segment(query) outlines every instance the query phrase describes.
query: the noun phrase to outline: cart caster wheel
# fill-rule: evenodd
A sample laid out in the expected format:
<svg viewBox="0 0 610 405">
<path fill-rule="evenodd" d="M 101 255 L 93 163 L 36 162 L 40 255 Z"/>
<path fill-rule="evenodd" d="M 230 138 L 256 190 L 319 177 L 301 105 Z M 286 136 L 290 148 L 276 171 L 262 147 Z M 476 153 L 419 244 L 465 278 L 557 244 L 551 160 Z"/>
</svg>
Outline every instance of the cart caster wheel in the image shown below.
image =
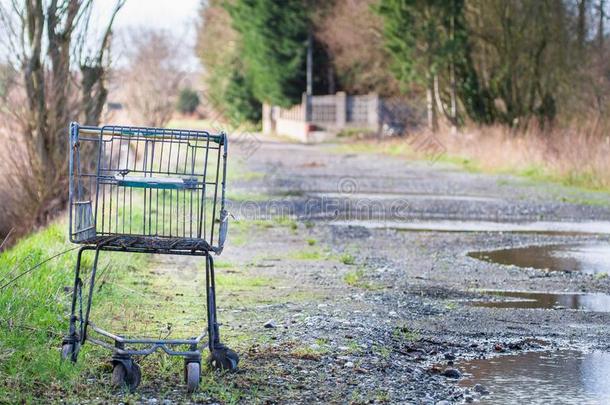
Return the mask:
<svg viewBox="0 0 610 405">
<path fill-rule="evenodd" d="M 74 348 L 77 347 L 77 343 L 65 343 L 62 345 L 61 356 L 61 360 L 64 361 L 69 360 L 75 363 L 77 359 L 78 351 L 78 350 Z"/>
<path fill-rule="evenodd" d="M 232 371 L 237 369 L 239 361 L 239 356 L 232 350 L 228 348 L 222 347 L 213 350 L 208 360 L 210 366 L 214 369 L 221 370 L 225 370 Z"/>
<path fill-rule="evenodd" d="M 139 386 L 141 379 L 141 371 L 139 366 L 132 360 L 124 360 L 120 361 L 116 360 L 114 363 L 112 377 L 112 385 L 116 387 L 127 387 L 131 393 Z"/>
<path fill-rule="evenodd" d="M 190 362 L 185 364 L 185 380 L 187 387 L 187 393 L 193 393 L 198 390 L 201 378 L 201 366 L 199 362 Z"/>
</svg>

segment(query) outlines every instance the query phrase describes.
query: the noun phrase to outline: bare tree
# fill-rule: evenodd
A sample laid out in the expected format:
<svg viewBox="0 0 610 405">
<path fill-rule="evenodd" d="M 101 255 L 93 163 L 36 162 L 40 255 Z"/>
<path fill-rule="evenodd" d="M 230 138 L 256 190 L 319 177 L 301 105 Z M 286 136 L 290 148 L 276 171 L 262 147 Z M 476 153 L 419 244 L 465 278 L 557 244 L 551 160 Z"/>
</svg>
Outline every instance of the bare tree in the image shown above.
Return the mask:
<svg viewBox="0 0 610 405">
<path fill-rule="evenodd" d="M 90 124 L 97 124 L 106 98 L 105 82 L 106 60 L 113 19 L 126 0 L 117 0 L 101 41 L 92 46 L 88 32 L 93 0 L 11 0 L 0 3 L 0 44 L 8 61 L 6 66 L 14 71 L 17 78 L 4 93 L 0 106 L 3 130 L 11 135 L 5 140 L 15 143 L 3 159 L 3 188 L 12 192 L 3 195 L 5 211 L 12 207 L 13 222 L 18 219 L 21 233 L 43 223 L 64 207 L 67 199 L 67 133 L 69 121 L 79 119 Z M 94 51 L 84 52 L 85 47 Z"/>
<path fill-rule="evenodd" d="M 383 38 L 381 34 L 382 22 L 379 16 L 371 11 L 372 6 L 376 4 L 376 0 L 337 0 L 326 5 L 330 10 L 324 9 L 314 16 L 317 37 L 327 48 L 344 89 L 353 93 L 363 93 L 375 91 L 385 95 L 395 95 L 399 89 L 399 85 L 390 71 L 388 62 L 389 58 L 383 46 Z"/>
<path fill-rule="evenodd" d="M 180 84 L 184 76 L 180 47 L 177 43 L 166 31 L 151 29 L 139 29 L 130 34 L 129 65 L 126 75 L 127 108 L 134 121 L 138 124 L 156 127 L 164 126 L 170 120 L 175 108 Z"/>
</svg>

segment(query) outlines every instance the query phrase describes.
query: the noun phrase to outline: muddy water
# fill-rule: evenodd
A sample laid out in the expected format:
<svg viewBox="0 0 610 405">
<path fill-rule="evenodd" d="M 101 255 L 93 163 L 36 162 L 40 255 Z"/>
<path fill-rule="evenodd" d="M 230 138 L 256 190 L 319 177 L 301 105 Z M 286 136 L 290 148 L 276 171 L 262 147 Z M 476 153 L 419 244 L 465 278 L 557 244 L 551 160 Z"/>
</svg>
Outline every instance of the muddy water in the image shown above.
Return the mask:
<svg viewBox="0 0 610 405">
<path fill-rule="evenodd" d="M 470 302 L 470 305 L 478 307 L 501 308 L 520 308 L 543 309 L 571 309 L 601 312 L 610 312 L 610 295 L 599 293 L 555 293 L 533 292 L 511 291 L 492 291 L 483 291 L 484 293 L 504 298 L 503 300 L 483 301 L 476 301 Z"/>
<path fill-rule="evenodd" d="M 481 384 L 491 393 L 482 397 L 480 403 L 485 404 L 605 404 L 610 403 L 610 353 L 602 352 L 583 353 L 570 350 L 549 352 L 530 352 L 518 355 L 505 356 L 486 360 L 474 360 L 457 364 L 466 377 L 458 383 L 463 387 L 472 387 L 476 384 Z"/>
<path fill-rule="evenodd" d="M 428 231 L 451 232 L 503 232 L 526 233 L 561 234 L 610 234 L 610 222 L 604 221 L 578 222 L 545 222 L 547 221 L 517 223 L 505 222 L 481 221 L 441 220 L 396 221 L 394 220 L 381 221 L 369 220 L 335 220 L 332 224 L 342 226 L 361 226 L 373 229 L 391 229 L 409 231 Z"/>
<path fill-rule="evenodd" d="M 507 265 L 514 265 L 525 268 L 533 268 L 554 271 L 577 271 L 591 274 L 602 273 L 610 273 L 610 243 L 600 244 L 602 243 L 580 245 L 576 244 L 541 246 L 532 246 L 506 249 L 484 252 L 470 252 L 469 256 L 485 261 Z"/>
</svg>

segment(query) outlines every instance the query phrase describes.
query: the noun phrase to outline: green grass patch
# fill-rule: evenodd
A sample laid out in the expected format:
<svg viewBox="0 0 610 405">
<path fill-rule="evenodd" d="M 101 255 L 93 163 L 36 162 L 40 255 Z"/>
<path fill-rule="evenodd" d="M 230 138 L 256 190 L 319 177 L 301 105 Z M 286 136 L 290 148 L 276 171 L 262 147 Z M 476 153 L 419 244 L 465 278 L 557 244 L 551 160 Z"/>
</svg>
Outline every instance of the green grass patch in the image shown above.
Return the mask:
<svg viewBox="0 0 610 405">
<path fill-rule="evenodd" d="M 361 282 L 362 278 L 364 275 L 364 270 L 362 269 L 356 269 L 358 270 L 347 272 L 344 276 L 344 280 L 348 285 L 352 286 L 356 286 Z"/>
<path fill-rule="evenodd" d="M 365 279 L 365 272 L 364 268 L 359 268 L 355 270 L 348 272 L 344 275 L 344 279 L 345 283 L 351 286 L 369 290 L 378 290 L 383 289 L 383 286 L 377 283 L 372 282 Z"/>
<path fill-rule="evenodd" d="M 288 256 L 290 259 L 301 260 L 323 260 L 327 255 L 323 250 L 318 248 L 311 247 L 306 248 L 291 252 Z"/>
<path fill-rule="evenodd" d="M 319 339 L 317 339 L 315 345 L 305 346 L 298 346 L 294 348 L 291 352 L 291 356 L 299 359 L 310 360 L 319 360 L 322 356 L 327 354 L 330 352 L 327 341 Z"/>
<path fill-rule="evenodd" d="M 226 195 L 227 200 L 238 202 L 260 202 L 269 200 L 269 195 L 248 192 L 228 191 Z"/>
<path fill-rule="evenodd" d="M 402 326 L 394 329 L 392 334 L 395 339 L 412 342 L 420 340 L 421 336 L 419 332 L 411 329 L 406 326 Z"/>
<path fill-rule="evenodd" d="M 80 376 L 95 373 L 100 363 L 88 361 L 90 351 L 85 349 L 81 353 L 81 360 L 76 366 L 60 362 L 59 350 L 63 336 L 68 330 L 69 308 L 76 256 L 75 250 L 47 262 L 0 291 L 0 403 L 36 402 L 53 392 L 66 392 L 79 382 Z M 4 284 L 14 277 L 57 253 L 75 246 L 67 241 L 67 228 L 64 220 L 52 224 L 43 230 L 23 239 L 11 249 L 0 255 L 0 284 Z M 97 286 L 104 285 L 104 279 L 115 269 L 145 266 L 145 255 L 122 254 L 120 258 L 102 254 L 100 256 Z M 92 262 L 92 253 L 83 255 L 83 268 L 88 269 Z M 98 294 L 95 299 L 102 302 L 109 298 L 104 294 Z"/>
<path fill-rule="evenodd" d="M 249 276 L 241 274 L 224 274 L 220 273 L 216 275 L 216 283 L 219 289 L 221 288 L 225 290 L 240 291 L 254 289 L 260 287 L 264 287 L 272 285 L 274 280 L 270 278 L 258 276 Z"/>
<path fill-rule="evenodd" d="M 354 256 L 352 254 L 348 253 L 343 253 L 339 258 L 342 263 L 346 265 L 354 265 L 356 260 Z"/>
</svg>

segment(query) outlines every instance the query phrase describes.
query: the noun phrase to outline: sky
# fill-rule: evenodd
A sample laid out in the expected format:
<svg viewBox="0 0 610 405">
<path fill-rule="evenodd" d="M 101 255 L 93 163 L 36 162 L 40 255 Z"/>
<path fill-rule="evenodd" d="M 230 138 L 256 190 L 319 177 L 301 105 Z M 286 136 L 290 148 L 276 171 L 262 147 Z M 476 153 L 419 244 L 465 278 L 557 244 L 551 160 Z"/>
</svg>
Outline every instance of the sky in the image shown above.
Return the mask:
<svg viewBox="0 0 610 405">
<path fill-rule="evenodd" d="M 201 71 L 201 66 L 195 55 L 194 49 L 196 36 L 196 27 L 199 17 L 199 10 L 204 0 L 126 0 L 125 4 L 117 15 L 114 24 L 114 42 L 112 48 L 113 64 L 120 67 L 125 61 L 126 49 L 129 31 L 140 27 L 151 28 L 157 28 L 169 31 L 179 44 L 183 55 L 184 65 L 189 71 Z M 89 25 L 89 34 L 96 49 L 99 40 L 114 8 L 118 0 L 94 0 L 92 16 Z M 10 53 L 3 44 L 0 48 L 0 60 Z M 0 0 L 0 5 L 10 10 L 10 0 Z M 0 36 L 3 33 L 0 26 Z"/>
<path fill-rule="evenodd" d="M 195 27 L 198 19 L 201 0 L 128 0 L 117 15 L 114 25 L 114 31 L 119 37 L 119 43 L 129 30 L 140 27 L 164 29 L 170 32 L 188 50 L 186 63 L 193 70 L 199 69 L 199 64 L 192 50 L 195 44 L 196 31 Z M 101 25 L 108 19 L 117 0 L 99 0 L 94 2 L 95 6 L 94 15 L 98 16 Z M 120 49 L 122 44 L 117 44 Z"/>
<path fill-rule="evenodd" d="M 127 0 L 125 4 L 117 16 L 115 24 L 116 28 L 127 28 L 137 26 L 159 27 L 170 30 L 179 36 L 187 26 L 193 26 L 197 18 L 201 0 Z M 114 8 L 115 0 L 98 0 L 96 6 L 105 13 L 108 13 Z"/>
</svg>

